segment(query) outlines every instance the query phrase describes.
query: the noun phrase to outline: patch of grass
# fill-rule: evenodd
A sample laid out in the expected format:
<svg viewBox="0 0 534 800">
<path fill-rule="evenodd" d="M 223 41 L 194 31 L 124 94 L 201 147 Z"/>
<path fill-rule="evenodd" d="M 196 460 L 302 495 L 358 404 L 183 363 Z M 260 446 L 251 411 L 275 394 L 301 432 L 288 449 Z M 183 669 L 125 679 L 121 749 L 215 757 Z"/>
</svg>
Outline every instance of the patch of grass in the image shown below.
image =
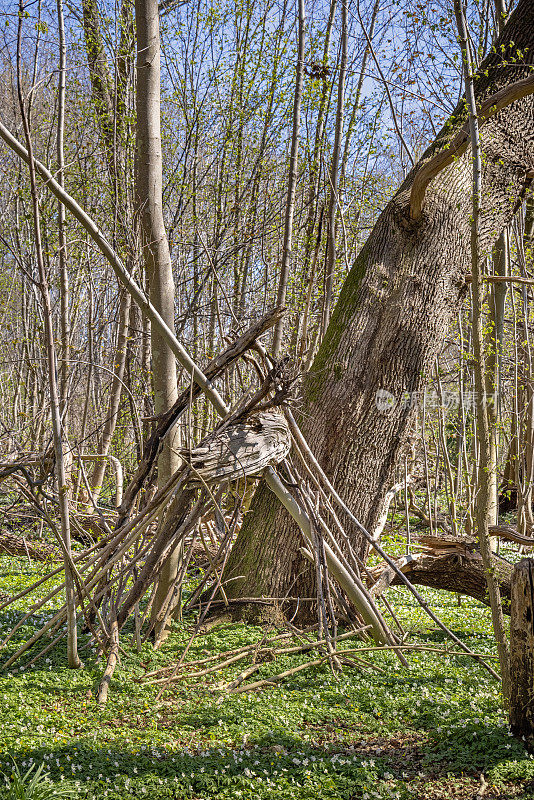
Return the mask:
<svg viewBox="0 0 534 800">
<path fill-rule="evenodd" d="M 75 790 L 67 787 L 59 788 L 50 784 L 49 775 L 44 770 L 44 764 L 37 766 L 33 763 L 23 775 L 15 762 L 10 775 L 3 773 L 5 784 L 2 791 L 4 800 L 57 800 L 77 797 Z"/>
<path fill-rule="evenodd" d="M 484 797 L 534 799 L 534 761 L 509 734 L 498 686 L 484 670 L 466 658 L 419 651 L 407 654 L 409 669 L 405 669 L 391 652 L 364 654 L 381 672 L 357 668 L 333 675 L 327 665 L 303 671 L 277 687 L 258 693 L 224 696 L 214 687 L 223 680 L 231 680 L 243 667 L 243 662 L 204 678 L 184 680 L 155 703 L 158 687 L 137 681 L 147 671 L 175 662 L 190 634 L 192 619 L 176 626 L 161 652 L 154 652 L 148 643 L 138 655 L 127 634 L 120 639 L 126 651 L 112 681 L 107 707 L 98 708 L 93 697 L 104 666 L 80 635 L 80 647 L 85 669 L 73 672 L 65 666 L 65 643 L 60 643 L 30 669 L 18 667 L 0 675 L 0 769 L 9 774 L 14 760 L 21 774 L 43 763 L 52 787 L 73 789 L 82 800 L 150 798 L 182 798 L 186 800 L 280 800 L 284 798 L 338 800 L 472 798 L 478 793 L 481 772 L 489 785 Z M 477 652 L 495 656 L 488 608 L 464 599 L 459 607 L 454 596 L 429 590 L 424 593 L 445 622 Z M 265 630 L 246 624 L 225 624 L 197 638 L 190 652 L 191 660 L 260 640 Z M 442 635 L 405 590 L 395 589 L 388 594 L 413 642 L 442 647 L 447 645 Z M 11 558 L 0 559 L 0 591 L 12 594 L 42 574 L 43 566 Z M 21 628 L 3 653 L 11 652 L 50 617 L 61 601 L 51 602 Z M 311 659 L 308 653 L 267 662 L 253 678 L 269 676 Z M 16 607 L 0 614 L 0 636 L 20 618 L 27 601 L 21 600 Z"/>
</svg>

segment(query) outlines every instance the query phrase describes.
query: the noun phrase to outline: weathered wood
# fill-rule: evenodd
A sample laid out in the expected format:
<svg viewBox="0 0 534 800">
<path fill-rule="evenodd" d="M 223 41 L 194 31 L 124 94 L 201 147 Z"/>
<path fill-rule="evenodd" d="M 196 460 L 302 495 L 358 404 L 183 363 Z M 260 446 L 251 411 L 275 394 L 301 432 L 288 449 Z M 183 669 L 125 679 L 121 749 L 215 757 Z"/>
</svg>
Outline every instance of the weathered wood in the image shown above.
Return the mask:
<svg viewBox="0 0 534 800">
<path fill-rule="evenodd" d="M 170 410 L 158 418 L 157 426 L 143 448 L 143 457 L 125 492 L 124 497 L 118 512 L 117 529 L 125 522 L 131 510 L 135 497 L 144 484 L 157 457 L 162 442 L 169 431 L 189 405 L 190 401 L 199 397 L 202 391 L 197 383 L 183 391 Z M 223 352 L 210 361 L 205 370 L 206 379 L 213 381 L 220 375 L 253 345 L 255 341 L 281 318 L 285 312 L 285 307 L 276 307 L 270 310 L 242 334 Z"/>
<path fill-rule="evenodd" d="M 405 575 L 413 584 L 427 586 L 473 597 L 486 605 L 489 604 L 485 574 L 481 556 L 477 549 L 476 539 L 470 538 L 462 538 L 445 535 L 425 535 L 418 537 L 418 542 L 422 547 L 423 552 L 418 553 L 406 564 L 403 559 L 399 565 Z M 492 559 L 492 567 L 499 583 L 504 613 L 510 614 L 510 599 L 513 564 L 493 554 Z M 369 571 L 376 580 L 371 592 L 375 597 L 390 586 L 402 585 L 398 576 L 393 570 L 381 568 Z"/>
<path fill-rule="evenodd" d="M 534 750 L 534 559 L 524 558 L 513 569 L 511 589 L 510 663 L 511 681 L 510 714 L 510 725 L 513 734 L 524 739 L 529 750 Z"/>
<path fill-rule="evenodd" d="M 193 467 L 194 477 L 190 485 L 199 485 L 227 480 L 236 480 L 249 475 L 259 475 L 265 467 L 282 461 L 289 452 L 291 445 L 291 437 L 287 423 L 282 414 L 271 412 L 252 413 L 246 420 L 240 420 L 228 426 L 205 444 L 198 447 L 191 451 L 182 451 L 183 458 Z"/>
<path fill-rule="evenodd" d="M 430 183 L 436 176 L 468 150 L 470 140 L 469 133 L 469 122 L 466 122 L 444 149 L 433 155 L 415 174 L 410 193 L 410 215 L 412 219 L 417 220 L 421 217 L 426 191 Z M 534 76 L 529 76 L 502 88 L 493 95 L 485 99 L 478 109 L 478 121 L 480 126 L 512 103 L 526 97 L 534 91 Z"/>
<path fill-rule="evenodd" d="M 0 553 L 24 557 L 28 557 L 38 561 L 57 560 L 62 557 L 59 550 L 45 542 L 39 542 L 27 540 L 22 536 L 18 536 L 7 532 L 0 533 Z"/>
</svg>

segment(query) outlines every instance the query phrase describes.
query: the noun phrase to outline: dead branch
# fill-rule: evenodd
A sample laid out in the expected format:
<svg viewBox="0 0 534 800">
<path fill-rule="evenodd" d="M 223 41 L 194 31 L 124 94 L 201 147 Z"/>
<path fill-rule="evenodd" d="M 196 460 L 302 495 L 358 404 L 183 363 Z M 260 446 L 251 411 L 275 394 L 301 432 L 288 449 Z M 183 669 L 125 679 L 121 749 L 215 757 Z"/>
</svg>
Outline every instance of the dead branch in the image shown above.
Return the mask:
<svg viewBox="0 0 534 800">
<path fill-rule="evenodd" d="M 230 655 L 221 654 L 229 657 L 197 672 L 186 673 L 186 669 L 192 662 L 180 664 L 181 675 L 176 674 L 171 677 L 154 678 L 149 680 L 144 676 L 139 681 L 152 684 L 173 683 L 192 678 L 199 678 L 226 668 L 237 662 L 246 658 L 253 652 L 254 668 L 249 674 L 260 668 L 265 661 L 270 661 L 280 656 L 304 653 L 314 649 L 321 649 L 330 641 L 325 638 L 315 641 L 308 641 L 301 645 L 278 649 L 274 649 L 270 646 L 252 646 L 241 652 Z M 340 635 L 336 638 L 340 641 L 361 635 L 364 631 L 369 630 L 370 626 L 363 626 Z"/>
<path fill-rule="evenodd" d="M 199 486 L 203 483 L 217 483 L 227 480 L 236 480 L 251 475 L 258 475 L 267 465 L 281 462 L 290 451 L 291 439 L 288 427 L 282 414 L 270 412 L 251 413 L 243 422 L 239 421 L 226 427 L 219 435 L 212 437 L 205 445 L 197 447 L 189 453 L 182 451 L 183 456 L 187 459 L 194 471 L 194 479 L 189 483 L 194 486 Z"/>
<path fill-rule="evenodd" d="M 158 419 L 158 425 L 143 448 L 143 457 L 125 492 L 123 500 L 118 510 L 118 517 L 117 528 L 121 525 L 130 512 L 134 499 L 146 480 L 155 461 L 161 444 L 167 433 L 187 408 L 191 400 L 200 396 L 202 390 L 196 382 L 193 386 L 184 390 L 170 410 Z M 230 345 L 225 351 L 214 358 L 208 365 L 205 372 L 206 377 L 210 382 L 218 377 L 254 344 L 257 339 L 274 325 L 285 313 L 285 308 L 277 307 L 268 312 Z"/>
<path fill-rule="evenodd" d="M 481 658 L 482 654 L 448 650 L 444 648 L 438 648 L 416 645 L 382 645 L 369 647 L 351 648 L 344 650 L 336 650 L 334 654 L 339 658 L 342 664 L 347 655 L 356 656 L 365 652 L 375 652 L 397 649 L 407 651 L 418 651 L 431 652 L 444 655 L 448 657 L 457 657 L 474 656 Z M 306 669 L 326 663 L 330 659 L 331 653 L 322 657 L 294 667 L 271 677 L 241 686 L 229 693 L 237 694 L 269 687 L 275 683 Z M 355 661 L 356 665 L 381 671 L 379 668 L 369 662 L 360 662 L 356 657 Z M 483 654 L 483 658 L 497 658 L 497 656 Z M 214 691 L 220 690 L 220 687 L 208 687 Z"/>
<path fill-rule="evenodd" d="M 472 597 L 487 605 L 489 602 L 483 564 L 474 539 L 463 539 L 451 536 L 421 535 L 418 540 L 423 548 L 422 552 L 397 560 L 396 566 L 412 583 L 462 594 Z M 504 599 L 503 611 L 509 613 L 510 588 L 513 565 L 493 553 L 492 566 L 499 583 L 501 594 Z M 377 597 L 390 586 L 403 585 L 398 573 L 389 566 L 385 569 L 376 567 L 372 572 L 375 582 L 370 592 Z"/>
</svg>

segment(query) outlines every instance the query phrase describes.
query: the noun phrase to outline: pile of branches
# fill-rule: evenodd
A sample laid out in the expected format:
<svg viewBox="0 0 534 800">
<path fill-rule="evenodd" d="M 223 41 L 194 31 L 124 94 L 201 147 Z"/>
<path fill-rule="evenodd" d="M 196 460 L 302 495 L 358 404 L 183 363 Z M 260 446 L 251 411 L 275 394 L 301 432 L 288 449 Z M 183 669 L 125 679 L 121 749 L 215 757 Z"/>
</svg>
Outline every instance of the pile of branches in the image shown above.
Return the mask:
<svg viewBox="0 0 534 800">
<path fill-rule="evenodd" d="M 83 550 L 67 555 L 53 511 L 54 495 L 50 460 L 17 458 L 0 468 L 0 478 L 14 480 L 18 490 L 55 535 L 74 581 L 75 605 L 100 652 L 108 657 L 97 700 L 104 703 L 120 651 L 120 633 L 131 619 L 138 648 L 157 631 L 163 631 L 182 603 L 182 588 L 189 565 L 203 552 L 205 570 L 199 585 L 182 609 L 200 608 L 197 626 L 175 669 L 144 676 L 166 688 L 193 666 L 203 675 L 221 667 L 217 659 L 186 663 L 187 652 L 211 608 L 231 607 L 222 583 L 223 570 L 242 518 L 242 497 L 237 497 L 233 511 L 225 513 L 220 503 L 229 485 L 243 479 L 254 480 L 261 476 L 292 516 L 302 532 L 302 552 L 314 566 L 316 579 L 317 639 L 305 638 L 297 652 L 318 649 L 315 665 L 326 660 L 335 667 L 347 662 L 347 653 L 338 649 L 337 642 L 347 635 L 374 640 L 374 646 L 390 648 L 404 664 L 405 635 L 383 593 L 386 586 L 396 582 L 408 587 L 427 613 L 462 651 L 477 659 L 497 678 L 496 671 L 468 648 L 434 614 L 407 576 L 406 565 L 394 562 L 354 516 L 325 476 L 296 423 L 290 405 L 297 379 L 287 361 L 273 362 L 259 340 L 284 314 L 280 307 L 267 313 L 210 362 L 201 379 L 182 393 L 168 412 L 159 418 L 113 520 L 103 515 L 90 519 L 94 538 Z M 245 356 L 259 375 L 257 389 L 246 392 L 232 409 L 227 409 L 214 429 L 195 447 L 182 451 L 182 465 L 164 486 L 153 494 L 148 492 L 165 438 L 202 392 L 209 396 L 211 383 Z M 65 637 L 69 610 L 66 602 L 32 637 L 19 646 L 0 667 L 6 670 L 19 660 L 27 668 Z M 65 570 L 60 566 L 17 595 L 0 603 L 0 609 L 31 595 L 45 580 L 56 579 L 56 585 L 42 598 L 35 601 L 0 644 L 5 649 L 19 628 L 48 602 L 65 596 Z M 339 519 L 342 514 L 349 518 L 384 562 L 387 575 L 373 576 L 357 556 Z M 245 682 L 266 658 L 298 650 L 278 646 L 281 640 L 276 638 L 255 650 L 253 662 L 225 691 L 243 691 L 258 687 Z M 151 613 L 158 577 L 165 562 L 177 548 L 183 548 L 181 567 L 157 613 Z M 338 636 L 337 621 L 341 615 L 350 626 L 349 633 Z M 245 648 L 223 659 L 242 660 L 253 653 Z M 73 525 L 87 534 L 87 524 L 73 517 Z M 251 602 L 278 602 L 278 598 L 250 598 Z M 363 663 L 356 654 L 348 660 L 354 665 Z M 161 643 L 161 634 L 155 634 L 155 647 Z M 377 607 L 379 597 L 383 601 L 384 613 Z M 386 622 L 385 613 L 393 622 L 395 630 Z"/>
</svg>

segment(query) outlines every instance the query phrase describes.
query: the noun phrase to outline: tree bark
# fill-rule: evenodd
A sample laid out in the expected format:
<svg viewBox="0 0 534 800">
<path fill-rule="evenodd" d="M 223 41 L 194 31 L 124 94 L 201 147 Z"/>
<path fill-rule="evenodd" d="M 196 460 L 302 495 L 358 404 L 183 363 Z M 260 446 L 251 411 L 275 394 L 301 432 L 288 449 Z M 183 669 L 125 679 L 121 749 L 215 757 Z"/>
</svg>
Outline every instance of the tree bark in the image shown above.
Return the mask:
<svg viewBox="0 0 534 800">
<path fill-rule="evenodd" d="M 302 429 L 321 465 L 359 521 L 371 531 L 376 526 L 397 458 L 411 425 L 414 400 L 423 387 L 446 332 L 466 293 L 465 275 L 470 271 L 471 154 L 466 152 L 434 178 L 426 190 L 424 206 L 419 220 L 410 219 L 410 187 L 420 166 L 443 149 L 466 119 L 462 104 L 383 211 L 344 284 L 328 328 L 305 384 Z M 481 202 L 479 232 L 481 253 L 488 253 L 525 194 L 534 164 L 534 101 L 531 94 L 516 101 L 489 118 L 481 129 L 484 191 Z M 232 551 L 225 574 L 231 596 L 281 596 L 298 592 L 300 571 L 308 569 L 297 552 L 301 541 L 295 528 L 264 486 L 260 487 Z M 506 86 L 527 76 L 534 54 L 526 50 L 527 65 L 505 65 L 495 52 L 483 62 L 476 84 L 477 106 Z M 497 50 L 530 47 L 534 31 L 534 7 L 526 0 L 521 0 L 504 29 Z M 348 520 L 344 520 L 356 552 L 365 559 L 367 547 Z"/>
<path fill-rule="evenodd" d="M 484 567 L 480 553 L 470 548 L 458 539 L 457 544 L 443 551 L 426 552 L 418 555 L 401 568 L 403 572 L 412 584 L 425 586 L 471 597 L 488 606 L 490 605 Z M 498 583 L 503 601 L 503 612 L 510 614 L 510 602 L 513 565 L 492 553 L 491 563 L 494 576 Z M 393 571 L 385 570 L 380 577 L 384 589 L 390 586 L 402 586 L 401 580 Z M 373 577 L 378 578 L 377 570 L 373 570 Z M 371 594 L 376 595 L 377 592 L 371 589 Z"/>
<path fill-rule="evenodd" d="M 511 679 L 510 722 L 512 733 L 519 737 L 524 737 L 528 748 L 532 750 L 534 746 L 534 561 L 530 559 L 522 559 L 513 570 L 512 587 L 510 640 L 511 648 Z"/>
<path fill-rule="evenodd" d="M 160 46 L 158 0 L 136 0 L 135 9 L 137 40 L 137 93 L 136 97 L 137 117 L 137 197 L 142 229 L 144 256 L 151 302 L 159 312 L 169 328 L 174 332 L 174 313 L 175 309 L 174 282 L 168 240 L 163 217 L 161 132 L 160 127 Z M 152 329 L 152 363 L 155 415 L 163 414 L 173 405 L 177 397 L 177 381 L 175 356 L 157 329 Z M 169 556 L 162 569 L 153 605 L 153 614 L 157 615 L 178 572 L 182 548 L 181 543 Z M 179 464 L 176 436 L 171 431 L 165 440 L 158 462 L 158 484 L 160 488 L 165 485 Z M 156 629 L 156 639 L 160 632 Z"/>
</svg>

